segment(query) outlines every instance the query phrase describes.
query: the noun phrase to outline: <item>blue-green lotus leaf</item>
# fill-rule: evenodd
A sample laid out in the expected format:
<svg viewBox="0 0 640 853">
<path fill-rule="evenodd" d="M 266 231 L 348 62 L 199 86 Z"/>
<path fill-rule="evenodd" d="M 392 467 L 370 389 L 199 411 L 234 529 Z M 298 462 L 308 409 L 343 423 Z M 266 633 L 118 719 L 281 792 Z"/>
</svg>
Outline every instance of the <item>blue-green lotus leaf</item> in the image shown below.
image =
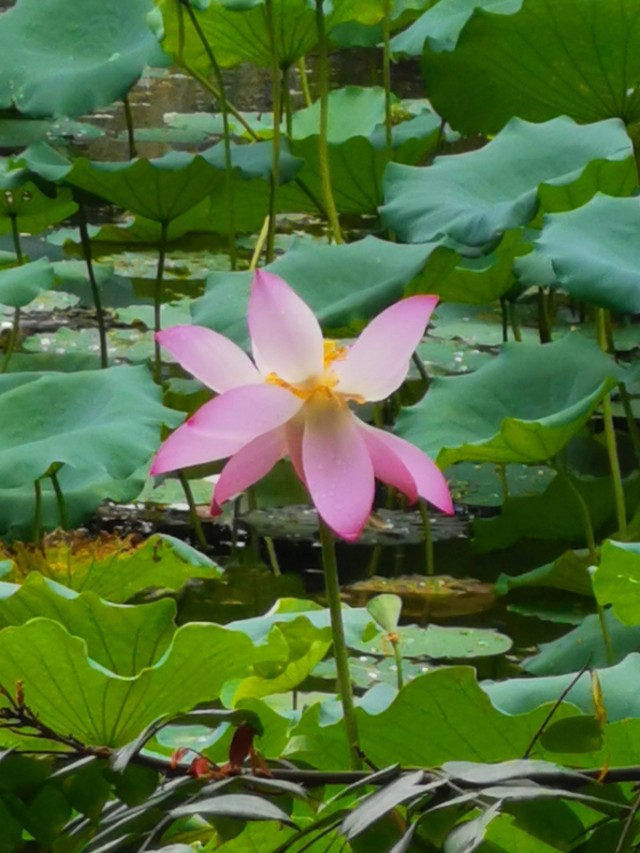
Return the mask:
<svg viewBox="0 0 640 853">
<path fill-rule="evenodd" d="M 490 142 L 480 150 L 438 158 L 428 167 L 415 167 L 391 163 L 387 168 L 384 181 L 385 204 L 381 209 L 382 220 L 406 242 L 424 242 L 446 236 L 468 246 L 481 246 L 499 237 L 505 230 L 525 225 L 535 217 L 542 200 L 547 210 L 566 209 L 585 202 L 599 189 L 618 192 L 621 182 L 628 191 L 636 179 L 631 143 L 621 122 L 613 119 L 582 127 L 564 116 L 541 124 L 535 124 L 515 118 Z M 564 198 L 567 186 L 571 188 L 570 199 Z M 594 161 L 597 166 L 597 179 L 592 173 Z"/>
<path fill-rule="evenodd" d="M 620 312 L 633 314 L 640 312 L 640 247 L 636 238 L 640 224 L 640 201 L 636 198 L 622 199 L 599 195 L 577 210 L 545 216 L 543 229 L 535 244 L 534 260 L 552 269 L 554 280 L 576 299 Z M 525 264 L 525 272 L 530 268 Z"/>
<path fill-rule="evenodd" d="M 456 129 L 466 134 L 474 132 L 495 133 L 514 115 L 533 121 L 544 121 L 559 115 L 567 115 L 582 123 L 616 116 L 628 124 L 640 120 L 640 26 L 636 0 L 524 0 L 518 9 L 512 2 L 492 7 L 492 11 L 476 9 L 462 29 L 455 45 L 426 42 L 423 66 L 428 95 L 437 111 Z"/>
<path fill-rule="evenodd" d="M 0 15 L 0 54 L 3 58 L 0 74 L 0 107 L 5 108 L 16 107 L 22 112 L 37 116 L 77 116 L 105 106 L 122 97 L 139 77 L 146 65 L 164 61 L 155 37 L 147 25 L 146 17 L 152 7 L 152 0 L 84 0 L 80 4 L 73 0 L 19 0 L 14 7 Z"/>
<path fill-rule="evenodd" d="M 40 258 L 39 260 L 19 266 L 0 270 L 0 304 L 16 307 L 23 307 L 36 298 L 41 291 L 52 289 L 54 281 L 54 271 L 52 266 L 46 258 Z"/>
<path fill-rule="evenodd" d="M 543 346 L 506 344 L 497 358 L 468 375 L 433 379 L 428 392 L 421 402 L 403 411 L 397 422 L 397 433 L 422 448 L 443 467 L 459 461 L 536 463 L 552 459 L 582 427 L 621 375 L 618 366 L 595 345 L 575 333 L 571 333 L 556 342 Z"/>
</svg>

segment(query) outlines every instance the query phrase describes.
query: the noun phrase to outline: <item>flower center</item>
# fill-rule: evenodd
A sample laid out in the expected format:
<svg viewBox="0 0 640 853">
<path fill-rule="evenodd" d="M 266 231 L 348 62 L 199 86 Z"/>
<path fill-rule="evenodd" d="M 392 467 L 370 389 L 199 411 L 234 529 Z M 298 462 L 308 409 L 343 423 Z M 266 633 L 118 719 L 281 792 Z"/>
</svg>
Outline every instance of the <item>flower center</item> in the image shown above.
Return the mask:
<svg viewBox="0 0 640 853">
<path fill-rule="evenodd" d="M 267 375 L 265 382 L 269 384 L 274 384 L 284 388 L 307 402 L 312 398 L 321 399 L 333 399 L 336 403 L 345 404 L 350 399 L 359 400 L 359 398 L 340 394 L 333 391 L 339 380 L 338 376 L 331 367 L 333 363 L 345 357 L 348 347 L 339 344 L 336 340 L 324 339 L 323 372 L 320 377 L 315 377 L 302 387 L 289 383 L 273 372 Z"/>
</svg>

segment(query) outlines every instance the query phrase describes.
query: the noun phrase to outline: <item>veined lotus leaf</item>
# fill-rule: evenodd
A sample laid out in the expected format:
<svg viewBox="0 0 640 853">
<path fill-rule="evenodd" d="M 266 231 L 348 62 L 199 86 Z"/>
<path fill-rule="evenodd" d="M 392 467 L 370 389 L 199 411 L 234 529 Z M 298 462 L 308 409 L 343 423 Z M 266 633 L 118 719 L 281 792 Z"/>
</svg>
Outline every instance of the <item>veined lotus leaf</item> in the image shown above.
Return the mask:
<svg viewBox="0 0 640 853">
<path fill-rule="evenodd" d="M 206 9 L 194 11 L 201 29 L 219 64 L 223 67 L 230 67 L 246 61 L 268 69 L 272 63 L 272 49 L 263 0 L 247 3 L 234 0 L 212 0 Z M 315 47 L 317 39 L 314 6 L 305 0 L 273 0 L 272 9 L 275 38 L 274 48 L 281 68 L 287 68 Z M 155 0 L 156 6 L 162 15 L 162 25 L 157 28 L 164 49 L 172 55 L 178 64 L 206 74 L 211 68 L 208 55 L 185 10 L 177 0 Z M 335 26 L 354 20 L 366 23 L 375 23 L 383 17 L 383 0 L 333 0 L 325 6 L 326 28 L 329 33 Z"/>
<path fill-rule="evenodd" d="M 640 625 L 640 543 L 627 543 L 608 540 L 602 545 L 600 564 L 593 578 L 594 592 L 599 603 L 603 606 L 611 604 L 614 612 L 620 621 L 626 625 L 636 626 Z"/>
<path fill-rule="evenodd" d="M 585 672 L 576 680 L 578 670 L 566 674 L 545 676 L 534 678 L 517 678 L 495 683 L 485 682 L 482 687 L 496 707 L 509 714 L 520 714 L 529 712 L 542 704 L 555 701 L 571 682 L 575 682 L 565 700 L 579 708 L 585 713 L 591 714 L 595 712 L 590 672 Z M 608 720 L 612 722 L 640 716 L 640 699 L 638 691 L 628 689 L 630 684 L 634 684 L 640 675 L 640 654 L 631 653 L 615 666 L 596 668 L 601 686 Z M 590 616 L 589 620 L 596 620 L 597 616 Z"/>
<path fill-rule="evenodd" d="M 197 577 L 211 579 L 220 577 L 220 571 L 216 564 L 199 552 L 179 540 L 163 534 L 155 534 L 138 544 L 131 538 L 105 535 L 97 539 L 77 533 L 57 533 L 48 536 L 36 546 L 15 542 L 7 552 L 14 562 L 14 567 L 8 578 L 19 581 L 36 573 L 76 592 L 92 593 L 112 602 L 123 603 L 145 589 L 158 587 L 170 590 L 179 590 L 187 580 Z"/>
<path fill-rule="evenodd" d="M 295 243 L 287 253 L 268 266 L 268 270 L 284 277 L 311 306 L 326 329 L 349 330 L 360 326 L 377 313 L 401 297 L 406 285 L 415 279 L 421 283 L 415 288 L 427 293 L 444 268 L 449 269 L 457 255 L 435 243 L 418 246 L 403 246 L 370 236 L 360 241 L 344 245 L 310 245 L 305 242 Z M 251 274 L 246 272 L 232 273 L 214 273 L 207 278 L 207 290 L 204 296 L 193 303 L 193 321 L 214 328 L 242 344 L 247 343 L 246 314 Z"/>
<path fill-rule="evenodd" d="M 328 148 L 334 198 L 338 211 L 346 213 L 374 214 L 382 200 L 382 179 L 388 160 L 385 136 L 384 91 L 380 88 L 365 88 L 349 86 L 329 94 L 329 123 Z M 323 199 L 319 159 L 319 102 L 311 106 L 294 114 L 292 125 L 291 151 L 305 162 L 298 176 L 314 199 Z M 427 108 L 392 127 L 392 144 L 395 162 L 410 164 L 421 161 L 436 145 L 440 130 L 440 118 Z M 291 184 L 279 193 L 278 204 L 281 209 L 294 211 L 303 210 L 318 211 L 318 204 L 309 204 L 310 198 L 303 196 L 299 187 Z"/>
<path fill-rule="evenodd" d="M 19 266 L 0 270 L 0 303 L 14 307 L 22 307 L 30 303 L 41 291 L 52 289 L 54 280 L 54 270 L 47 258 L 40 258 L 39 260 Z"/>
<path fill-rule="evenodd" d="M 392 52 L 397 55 L 414 56 L 422 56 L 426 40 L 432 50 L 453 50 L 462 29 L 477 8 L 505 14 L 517 11 L 522 4 L 522 0 L 440 0 L 430 6 L 424 14 L 408 28 L 393 38 L 391 42 Z"/>
<path fill-rule="evenodd" d="M 204 216 L 209 229 L 225 231 L 228 218 L 223 145 L 219 144 L 196 155 L 173 151 L 159 158 L 149 160 L 140 158 L 126 162 L 96 162 L 77 157 L 72 163 L 44 143 L 29 148 L 22 159 L 29 169 L 50 181 L 62 181 L 78 189 L 92 193 L 156 223 L 172 224 L 174 237 L 195 227 L 189 218 L 194 208 L 208 196 L 213 196 L 211 203 L 199 214 L 199 222 Z M 268 207 L 268 182 L 271 171 L 271 141 L 249 145 L 233 144 L 232 149 L 234 196 L 239 195 L 238 204 L 241 214 L 246 207 L 254 211 L 250 223 L 245 215 L 241 224 L 245 227 L 255 225 L 255 215 L 262 221 Z M 291 181 L 303 162 L 284 149 L 281 158 L 281 182 Z M 256 204 L 255 189 L 262 189 L 263 205 Z M 186 221 L 180 229 L 181 216 Z"/>
<path fill-rule="evenodd" d="M 361 23 L 357 21 L 350 21 L 338 25 L 332 28 L 331 41 L 341 48 L 364 47 L 373 48 L 382 43 L 384 36 L 383 22 L 371 24 Z M 392 32 L 404 29 L 419 17 L 427 9 L 434 5 L 439 0 L 391 0 L 390 9 L 390 27 Z"/>
<path fill-rule="evenodd" d="M 30 574 L 23 585 L 16 585 L 15 593 L 0 599 L 0 630 L 25 623 L 32 619 L 40 617 L 58 621 L 71 635 L 85 639 L 88 657 L 107 669 L 122 676 L 133 676 L 157 662 L 168 647 L 175 631 L 174 619 L 176 608 L 172 598 L 137 606 L 125 606 L 108 603 L 100 599 L 94 592 L 72 593 L 67 589 L 35 572 Z M 72 574 L 75 568 L 70 560 L 69 570 Z"/>
<path fill-rule="evenodd" d="M 428 167 L 414 167 L 393 163 L 388 165 L 384 181 L 385 203 L 381 209 L 382 220 L 406 242 L 426 242 L 446 235 L 464 245 L 481 246 L 499 237 L 505 230 L 528 224 L 536 216 L 541 200 L 539 187 L 562 188 L 579 184 L 592 161 L 598 161 L 598 178 L 602 183 L 591 188 L 592 195 L 598 188 L 617 191 L 621 181 L 629 191 L 635 182 L 635 169 L 631 143 L 622 122 L 613 119 L 581 127 L 567 117 L 561 117 L 537 125 L 514 117 L 491 142 L 479 150 L 438 158 Z M 561 205 L 561 201 L 551 192 L 550 203 Z M 592 187 L 594 177 L 589 174 L 586 187 Z"/>
<path fill-rule="evenodd" d="M 545 216 L 542 233 L 535 243 L 536 260 L 552 267 L 556 282 L 577 299 L 624 313 L 640 313 L 640 249 L 635 238 L 640 226 L 640 201 L 636 198 L 621 199 L 598 195 L 578 210 Z"/>
<path fill-rule="evenodd" d="M 244 633 L 207 623 L 191 623 L 178 628 L 164 654 L 153 665 L 132 676 L 118 675 L 89 659 L 85 641 L 68 633 L 59 622 L 37 617 L 22 625 L 9 627 L 0 632 L 0 683 L 14 686 L 18 680 L 24 684 L 25 702 L 42 722 L 54 729 L 77 738 L 83 743 L 116 747 L 130 743 L 149 724 L 165 714 L 172 715 L 191 710 L 200 703 L 217 700 L 226 681 L 248 675 L 255 663 L 277 659 L 287 651 L 270 644 L 256 647 Z"/>
<path fill-rule="evenodd" d="M 397 763 L 410 766 L 438 766 L 445 761 L 458 759 L 491 762 L 507 760 L 521 756 L 548 713 L 548 706 L 517 716 L 503 714 L 495 708 L 477 683 L 471 667 L 448 667 L 419 676 L 407 684 L 399 694 L 385 686 L 375 687 L 361 700 L 356 711 L 361 747 L 376 765 L 382 767 Z M 323 720 L 322 706 L 314 705 L 304 712 L 292 735 L 284 754 L 292 759 L 308 761 L 318 769 L 349 767 L 349 757 L 345 742 L 343 721 Z M 575 708 L 563 704 L 558 710 L 558 719 L 575 713 Z"/>
<path fill-rule="evenodd" d="M 85 471 L 92 471 L 94 476 L 125 480 L 135 475 L 139 468 L 147 463 L 158 444 L 161 423 L 176 423 L 176 414 L 160 403 L 161 394 L 144 367 L 115 367 L 104 370 L 85 371 L 75 374 L 6 374 L 0 377 L 0 416 L 3 426 L 0 438 L 0 479 L 3 491 L 21 488 L 43 477 L 54 463 Z"/>
<path fill-rule="evenodd" d="M 497 358 L 469 375 L 434 379 L 424 399 L 401 414 L 397 423 L 397 433 L 426 451 L 442 467 L 461 461 L 508 463 L 515 462 L 535 463 L 552 459 L 583 426 L 618 379 L 620 370 L 612 359 L 602 353 L 598 347 L 575 333 L 569 333 L 559 340 L 543 347 L 520 344 L 506 344 Z"/>
<path fill-rule="evenodd" d="M 608 607 L 604 612 L 604 619 L 610 643 L 611 654 L 604 641 L 601 622 L 596 614 L 587 615 L 577 627 L 555 640 L 540 644 L 538 653 L 525 659 L 521 664 L 524 670 L 536 676 L 560 675 L 577 672 L 586 665 L 594 669 L 600 669 L 621 662 L 631 654 L 640 650 L 640 626 L 628 626 L 621 623 Z"/>
<path fill-rule="evenodd" d="M 55 187 L 51 185 L 45 187 L 46 193 L 31 180 L 29 170 L 18 166 L 11 160 L 0 159 L 1 170 L 0 175 L 0 235 L 11 232 L 15 221 L 18 232 L 37 233 L 54 223 L 58 222 L 74 214 L 77 208 L 68 189 Z"/>
<path fill-rule="evenodd" d="M 554 116 L 567 115 L 583 123 L 616 116 L 628 124 L 640 119 L 640 21 L 635 0 L 524 0 L 518 10 L 510 3 L 490 11 L 476 9 L 463 28 L 454 48 L 427 44 L 423 61 L 427 92 L 437 112 L 461 132 L 495 133 L 515 114 L 532 121 L 544 121 Z"/>
<path fill-rule="evenodd" d="M 513 290 L 518 284 L 512 268 L 514 261 L 521 255 L 529 250 L 530 246 L 525 240 L 521 228 L 507 231 L 494 251 L 474 258 L 465 258 L 449 270 L 444 270 L 441 276 L 433 283 L 431 292 L 438 295 L 448 303 L 456 302 L 464 304 L 488 305 Z"/>
<path fill-rule="evenodd" d="M 77 116 L 108 105 L 115 100 L 123 97 L 148 64 L 164 63 L 162 52 L 146 21 L 146 17 L 152 7 L 152 0 L 111 0 L 106 4 L 101 0 L 83 0 L 82 5 L 73 0 L 21 0 L 0 17 L 0 52 L 4 59 L 0 73 L 0 106 L 4 108 L 16 107 L 22 112 L 37 116 Z"/>
<path fill-rule="evenodd" d="M 495 591 L 498 596 L 506 595 L 512 590 L 524 587 L 543 587 L 568 591 L 579 595 L 592 597 L 593 591 L 592 581 L 588 570 L 591 560 L 587 550 L 566 551 L 553 561 L 521 574 L 513 575 L 502 573 L 498 576 L 495 585 Z"/>
<path fill-rule="evenodd" d="M 481 554 L 510 547 L 520 539 L 545 539 L 584 540 L 584 508 L 575 496 L 577 490 L 588 509 L 593 527 L 597 534 L 610 528 L 615 521 L 615 504 L 614 485 L 611 477 L 579 477 L 569 474 L 570 484 L 564 476 L 556 476 L 542 494 L 507 498 L 499 516 L 492 518 L 476 518 L 473 523 L 474 546 Z M 623 484 L 625 499 L 629 508 L 635 508 L 640 500 L 640 477 L 629 477 Z"/>
</svg>

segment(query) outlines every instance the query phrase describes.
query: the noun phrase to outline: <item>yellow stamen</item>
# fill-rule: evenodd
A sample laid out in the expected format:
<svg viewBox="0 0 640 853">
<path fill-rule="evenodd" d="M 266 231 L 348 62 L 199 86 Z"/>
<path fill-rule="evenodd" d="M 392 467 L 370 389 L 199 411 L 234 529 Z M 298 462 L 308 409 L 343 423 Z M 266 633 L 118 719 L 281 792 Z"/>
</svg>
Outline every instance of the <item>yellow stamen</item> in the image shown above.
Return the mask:
<svg viewBox="0 0 640 853">
<path fill-rule="evenodd" d="M 330 399 L 339 405 L 345 405 L 350 398 L 358 402 L 364 402 L 359 397 L 336 394 L 333 390 L 339 380 L 339 376 L 330 368 L 333 363 L 345 357 L 348 347 L 339 344 L 336 340 L 324 339 L 323 373 L 315 383 L 310 383 L 305 387 L 296 386 L 289 383 L 273 372 L 267 375 L 264 382 L 284 388 L 305 401 L 309 400 L 313 397 L 323 399 Z"/>
</svg>

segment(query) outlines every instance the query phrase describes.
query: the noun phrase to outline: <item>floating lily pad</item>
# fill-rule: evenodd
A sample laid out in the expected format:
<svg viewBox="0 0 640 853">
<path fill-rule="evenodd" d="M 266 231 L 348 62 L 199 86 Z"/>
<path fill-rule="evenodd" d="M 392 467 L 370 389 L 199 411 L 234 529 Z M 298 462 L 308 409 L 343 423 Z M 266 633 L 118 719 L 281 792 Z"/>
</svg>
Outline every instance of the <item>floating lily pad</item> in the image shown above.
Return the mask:
<svg viewBox="0 0 640 853">
<path fill-rule="evenodd" d="M 640 204 L 637 198 L 621 199 L 598 195 L 584 206 L 574 211 L 545 216 L 543 231 L 535 244 L 535 260 L 551 266 L 555 281 L 577 299 L 616 311 L 633 314 L 640 312 L 640 250 L 634 236 L 640 226 Z"/>
<path fill-rule="evenodd" d="M 0 79 L 0 106 L 7 108 L 15 106 L 22 112 L 37 116 L 77 116 L 107 105 L 124 95 L 141 74 L 146 65 L 163 61 L 163 55 L 145 19 L 153 5 L 151 0 L 114 0 L 105 6 L 102 0 L 87 0 L 80 6 L 73 0 L 50 0 L 45 4 L 35 0 L 19 0 L 15 7 L 5 11 L 0 20 L 0 51 L 4 58 Z"/>
<path fill-rule="evenodd" d="M 394 629 L 398 637 L 398 647 L 403 658 L 452 659 L 473 658 L 503 654 L 511 649 L 512 643 L 510 638 L 493 630 L 476 628 L 466 628 L 430 625 L 425 628 L 413 624 Z M 363 651 L 377 655 L 392 656 L 390 644 L 383 632 L 368 641 L 355 647 Z"/>
<path fill-rule="evenodd" d="M 544 121 L 556 115 L 568 115 L 583 124 L 614 116 L 629 124 L 640 119 L 640 23 L 635 0 L 611 0 L 605 4 L 597 0 L 523 0 L 522 4 L 506 3 L 486 11 L 478 8 L 464 26 L 455 45 L 436 42 L 431 49 L 428 41 L 423 66 L 428 94 L 437 112 L 461 132 L 495 133 L 515 114 L 532 121 Z M 468 7 L 481 5 L 473 2 Z"/>
<path fill-rule="evenodd" d="M 396 423 L 398 433 L 424 450 L 443 467 L 458 461 L 478 461 L 539 463 L 553 458 L 584 425 L 609 390 L 615 386 L 620 371 L 614 361 L 603 354 L 597 346 L 574 334 L 542 347 L 531 347 L 520 344 L 507 344 L 495 360 L 469 375 L 434 379 L 426 396 L 421 402 L 403 412 Z"/>
<path fill-rule="evenodd" d="M 621 121 L 611 120 L 585 126 L 577 124 L 567 117 L 561 117 L 539 124 L 530 123 L 514 117 L 490 143 L 477 151 L 437 158 L 431 166 L 415 167 L 392 163 L 387 168 L 384 181 L 385 203 L 381 209 L 382 220 L 406 242 L 424 242 L 447 236 L 465 245 L 481 246 L 501 236 L 504 231 L 528 224 L 535 216 L 542 200 L 546 209 L 564 209 L 567 201 L 562 196 L 564 187 L 571 187 L 571 207 L 584 202 L 598 190 L 619 192 L 621 185 L 630 191 L 636 180 L 632 146 Z"/>
</svg>

